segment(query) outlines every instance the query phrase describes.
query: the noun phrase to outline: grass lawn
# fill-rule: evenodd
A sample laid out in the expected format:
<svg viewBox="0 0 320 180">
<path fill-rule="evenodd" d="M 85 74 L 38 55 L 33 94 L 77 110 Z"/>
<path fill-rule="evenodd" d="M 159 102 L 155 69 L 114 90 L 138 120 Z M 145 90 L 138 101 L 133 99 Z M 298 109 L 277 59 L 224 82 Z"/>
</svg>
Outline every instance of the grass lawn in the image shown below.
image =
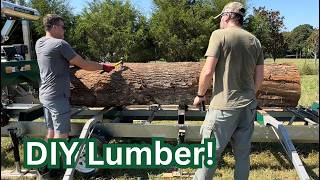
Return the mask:
<svg viewBox="0 0 320 180">
<path fill-rule="evenodd" d="M 313 101 L 319 100 L 319 76 L 317 75 L 304 75 L 302 76 L 301 77 L 301 97 L 299 101 L 299 104 L 303 106 L 310 106 Z"/>
<path fill-rule="evenodd" d="M 311 67 L 309 68 L 315 71 L 314 73 L 319 73 L 319 60 L 314 61 L 313 59 L 276 59 L 276 60 L 274 63 L 273 59 L 266 59 L 265 62 L 267 64 L 276 63 L 277 64 L 286 63 L 295 64 L 298 68 L 300 72 L 301 75 L 301 72 L 304 76 L 305 72 L 302 72 L 302 70 L 307 70 L 302 68 L 307 66 Z"/>
<path fill-rule="evenodd" d="M 295 170 L 286 157 L 286 155 L 279 143 L 254 143 L 251 158 L 251 164 L 250 179 L 254 180 L 258 180 L 291 179 L 289 180 L 299 179 Z M 298 104 L 305 106 L 309 106 L 314 101 L 319 100 L 319 60 L 315 63 L 313 60 L 297 59 L 277 59 L 275 63 L 295 63 L 301 72 L 301 98 Z M 136 170 L 116 169 L 114 170 L 104 170 L 95 176 L 91 176 L 90 179 L 148 179 L 146 178 L 155 179 L 162 179 L 163 173 L 172 171 L 172 169 L 167 169 L 161 170 L 157 169 L 149 170 Z M 319 179 L 319 149 L 318 144 L 295 144 L 297 150 L 298 150 L 300 157 L 304 163 L 307 171 L 312 179 Z M 235 163 L 232 152 L 230 147 L 227 147 L 219 166 L 215 175 L 215 179 L 223 179 L 228 180 L 233 178 L 234 165 Z M 1 137 L 1 170 L 10 169 L 14 169 L 13 152 L 8 153 L 7 150 L 10 143 L 9 138 L 5 138 Z M 194 169 L 183 169 L 182 172 L 187 176 L 170 178 L 171 179 L 191 179 L 195 171 Z M 23 162 L 23 150 L 20 146 L 20 154 Z M 88 179 L 88 177 L 76 176 L 76 179 Z M 265 63 L 274 63 L 272 59 L 267 59 Z M 310 68 L 314 75 L 307 75 Z M 306 68 L 305 62 L 309 66 Z"/>
<path fill-rule="evenodd" d="M 252 152 L 250 156 L 251 158 L 251 164 L 250 179 L 255 180 L 264 179 L 262 180 L 287 179 L 299 179 L 295 170 L 287 158 L 287 157 L 280 144 L 276 143 L 254 143 Z M 89 179 L 147 179 L 145 178 L 154 179 L 161 179 L 164 173 L 175 171 L 172 169 L 148 169 L 144 170 L 138 169 L 134 169 L 130 170 L 126 169 L 116 169 L 112 170 L 104 169 Z M 318 144 L 296 144 L 297 149 L 309 175 L 310 175 L 312 179 L 318 179 L 319 175 L 319 157 Z M 227 180 L 233 178 L 233 174 L 235 163 L 231 149 L 232 148 L 228 146 L 225 151 L 223 158 L 219 163 L 219 165 L 215 175 L 215 179 L 223 179 Z M 7 153 L 6 151 L 9 146 L 9 138 L 5 138 L 1 137 L 1 170 L 13 169 L 14 167 L 13 153 Z M 191 179 L 196 169 L 182 169 L 183 176 L 170 178 L 171 179 Z M 86 179 L 89 177 L 84 177 L 77 174 L 75 179 Z M 23 150 L 21 145 L 20 150 L 20 155 L 23 162 Z"/>
</svg>

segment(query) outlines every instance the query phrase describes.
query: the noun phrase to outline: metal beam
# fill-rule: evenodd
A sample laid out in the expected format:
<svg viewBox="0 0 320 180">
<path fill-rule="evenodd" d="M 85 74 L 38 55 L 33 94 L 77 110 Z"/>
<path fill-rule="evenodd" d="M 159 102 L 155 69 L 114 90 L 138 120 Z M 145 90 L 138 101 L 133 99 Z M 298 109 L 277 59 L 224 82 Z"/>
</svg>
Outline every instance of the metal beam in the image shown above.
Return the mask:
<svg viewBox="0 0 320 180">
<path fill-rule="evenodd" d="M 26 54 L 25 55 L 25 59 L 30 60 L 31 58 L 31 53 L 32 49 L 31 38 L 30 25 L 28 20 L 22 20 L 22 25 L 23 39 L 24 43 L 27 47 L 28 50 Z"/>
<path fill-rule="evenodd" d="M 277 136 L 285 151 L 295 168 L 300 179 L 303 180 L 309 180 L 310 178 L 306 171 L 298 154 L 295 148 L 287 131 L 283 124 L 262 110 L 258 110 L 258 111 L 262 116 L 262 120 L 263 124 L 267 126 L 271 126 L 274 130 L 275 135 Z"/>
<path fill-rule="evenodd" d="M 141 105 L 136 105 L 132 106 L 129 106 L 123 109 L 118 111 L 119 115 L 120 116 L 134 119 L 139 120 L 146 120 L 152 115 L 153 111 L 148 108 L 151 106 Z M 156 111 L 153 115 L 153 120 L 177 120 L 178 116 L 178 106 L 176 105 L 162 105 L 160 110 Z M 285 111 L 282 110 L 284 109 L 268 109 L 266 112 L 272 116 L 279 120 L 290 120 L 290 118 L 295 115 L 291 112 Z M 199 111 L 198 109 L 194 108 L 191 107 L 185 114 L 186 116 L 186 120 L 203 120 L 206 114 L 206 112 Z M 71 118 L 78 119 L 86 119 L 90 118 L 100 111 L 101 109 L 102 108 L 98 109 L 87 109 L 80 112 Z M 103 117 L 108 118 L 106 115 Z"/>
<path fill-rule="evenodd" d="M 1 38 L 2 36 L 1 41 L 1 43 L 3 43 L 9 39 L 9 34 L 12 29 L 15 22 L 15 20 L 7 20 L 4 25 L 2 29 L 1 30 Z"/>
<path fill-rule="evenodd" d="M 166 139 L 175 141 L 177 137 L 179 126 L 178 124 L 163 125 L 149 124 L 144 125 L 140 124 L 124 123 L 102 123 L 103 129 L 111 136 L 117 138 L 142 138 L 163 137 Z M 313 126 L 295 125 L 293 126 L 284 126 L 287 130 L 290 137 L 293 142 L 300 143 L 319 143 L 319 126 Z M 10 124 L 4 127 L 1 127 L 1 136 L 8 136 L 8 131 L 6 129 L 16 127 L 21 134 L 28 136 L 35 137 L 44 137 L 46 133 L 46 128 L 45 123 L 39 122 L 10 122 Z M 271 127 L 256 125 L 254 131 L 253 135 L 252 142 L 278 142 L 278 139 L 274 133 Z M 186 136 L 185 138 L 186 142 L 200 142 L 200 136 L 199 134 L 200 126 L 194 125 L 184 125 L 186 129 Z M 85 123 L 72 123 L 71 132 L 71 136 L 79 136 L 82 129 Z"/>
</svg>

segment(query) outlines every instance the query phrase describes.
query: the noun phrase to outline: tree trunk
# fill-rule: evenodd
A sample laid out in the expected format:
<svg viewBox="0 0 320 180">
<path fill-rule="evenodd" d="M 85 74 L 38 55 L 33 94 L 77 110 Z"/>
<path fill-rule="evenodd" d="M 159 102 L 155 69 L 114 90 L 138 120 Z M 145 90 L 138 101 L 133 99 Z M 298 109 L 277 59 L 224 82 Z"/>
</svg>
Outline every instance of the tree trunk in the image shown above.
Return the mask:
<svg viewBox="0 0 320 180">
<path fill-rule="evenodd" d="M 177 63 L 125 63 L 123 69 L 112 73 L 112 74 L 85 71 L 74 68 L 71 69 L 72 75 L 71 79 L 72 83 L 71 94 L 71 104 L 76 105 L 82 105 L 92 107 L 102 107 L 123 105 L 142 104 L 146 105 L 155 103 L 162 104 L 178 104 L 183 103 L 188 104 L 192 104 L 198 88 L 198 82 L 199 76 L 203 63 L 193 62 L 179 62 Z M 300 96 L 300 78 L 297 67 L 291 65 L 265 65 L 265 75 L 262 87 L 257 93 L 259 100 L 261 106 L 296 106 Z M 212 89 L 207 90 L 207 105 L 211 99 Z"/>
</svg>

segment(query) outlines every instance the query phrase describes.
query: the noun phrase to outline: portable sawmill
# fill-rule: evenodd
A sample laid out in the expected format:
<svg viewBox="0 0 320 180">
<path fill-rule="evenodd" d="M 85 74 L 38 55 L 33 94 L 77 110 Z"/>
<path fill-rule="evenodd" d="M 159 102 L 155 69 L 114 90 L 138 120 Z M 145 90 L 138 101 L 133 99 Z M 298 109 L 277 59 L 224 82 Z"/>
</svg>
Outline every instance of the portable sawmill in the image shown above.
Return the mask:
<svg viewBox="0 0 320 180">
<path fill-rule="evenodd" d="M 19 150 L 18 146 L 23 137 L 44 137 L 46 133 L 46 128 L 45 123 L 33 120 L 41 119 L 43 115 L 43 109 L 38 99 L 39 75 L 39 71 L 37 61 L 29 59 L 33 47 L 30 43 L 30 21 L 39 20 L 39 12 L 34 9 L 15 4 L 5 1 L 1 1 L 1 15 L 8 18 L 1 31 L 1 42 L 3 43 L 9 39 L 9 35 L 15 23 L 21 23 L 22 27 L 24 44 L 4 45 L 1 46 L 1 88 L 2 92 L 1 103 L 1 137 L 11 137 L 16 165 L 16 174 L 22 175 L 20 161 Z M 71 136 L 83 138 L 96 137 L 101 144 L 108 143 L 110 139 L 124 139 L 145 140 L 154 137 L 162 137 L 174 144 L 195 142 L 199 143 L 201 138 L 199 134 L 200 125 L 195 125 L 186 122 L 197 121 L 203 121 L 205 116 L 205 107 L 200 110 L 183 102 L 171 105 L 163 104 L 145 104 L 124 106 L 121 104 L 112 106 L 94 108 L 80 105 L 72 107 L 71 120 L 72 124 Z M 283 146 L 285 151 L 298 173 L 300 179 L 310 179 L 303 165 L 292 142 L 305 143 L 319 143 L 319 104 L 318 102 L 309 107 L 294 107 L 266 108 L 257 111 L 257 121 L 253 135 L 252 142 L 280 142 Z M 72 179 L 75 171 L 85 174 L 95 173 L 98 170 L 94 168 L 87 168 L 85 165 L 85 147 L 83 143 L 76 158 L 78 164 L 76 168 L 68 168 L 65 173 L 64 179 Z M 153 123 L 153 121 L 170 120 L 176 123 L 164 124 Z M 294 125 L 295 122 L 302 122 L 304 125 Z M 79 121 L 81 118 L 83 121 L 75 123 L 73 120 Z M 121 71 L 127 70 L 122 67 Z"/>
</svg>

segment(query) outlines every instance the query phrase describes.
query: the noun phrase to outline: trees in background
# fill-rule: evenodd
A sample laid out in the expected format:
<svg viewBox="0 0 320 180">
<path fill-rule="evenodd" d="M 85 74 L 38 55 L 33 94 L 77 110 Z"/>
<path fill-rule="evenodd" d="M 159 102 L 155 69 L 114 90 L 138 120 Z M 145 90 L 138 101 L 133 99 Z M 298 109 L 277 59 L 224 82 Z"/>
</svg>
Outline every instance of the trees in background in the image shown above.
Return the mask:
<svg viewBox="0 0 320 180">
<path fill-rule="evenodd" d="M 70 5 L 68 0 L 53 0 L 55 1 L 49 0 L 30 0 L 28 3 L 29 6 L 33 8 L 38 10 L 40 14 L 40 20 L 32 22 L 33 31 L 33 39 L 37 39 L 43 36 L 45 33 L 42 20 L 45 15 L 48 14 L 57 14 L 63 17 L 65 25 L 67 29 L 67 30 L 65 34 L 65 38 L 68 42 L 70 40 L 72 35 L 71 34 L 69 30 L 69 29 L 73 27 L 76 22 L 75 21 L 75 17 L 73 13 L 72 14 L 72 9 Z"/>
<path fill-rule="evenodd" d="M 220 13 L 223 8 L 230 0 L 199 0 L 195 1 L 185 0 L 172 1 L 162 0 L 154 0 L 155 6 L 156 8 L 150 20 L 150 33 L 156 46 L 157 57 L 169 61 L 194 61 L 203 57 L 207 48 L 208 42 L 212 31 L 219 28 L 218 20 L 214 20 L 214 16 Z"/>
<path fill-rule="evenodd" d="M 253 15 L 251 15 L 247 18 L 245 28 L 249 31 L 253 33 L 260 41 L 265 54 L 269 55 L 273 58 L 274 62 L 276 59 L 285 55 L 287 45 L 285 42 L 285 38 L 281 32 L 284 27 L 283 21 L 284 17 L 280 16 L 280 12 L 278 11 L 267 10 L 265 7 L 259 7 L 258 9 L 254 8 Z"/>
<path fill-rule="evenodd" d="M 139 62 L 147 62 L 153 60 L 180 61 L 196 61 L 203 57 L 207 47 L 211 32 L 219 28 L 219 19 L 216 20 L 212 18 L 220 13 L 225 5 L 232 0 L 177 0 L 173 1 L 161 0 L 154 0 L 155 8 L 149 20 L 134 8 L 130 1 L 122 0 L 94 0 L 78 15 L 73 14 L 72 9 L 68 0 L 31 0 L 27 1 L 23 0 L 19 0 L 20 3 L 36 9 L 40 12 L 41 16 L 39 21 L 32 22 L 32 35 L 34 43 L 39 38 L 44 35 L 44 29 L 42 23 L 42 17 L 49 13 L 56 13 L 64 18 L 67 29 L 65 38 L 76 50 L 80 54 L 88 59 L 102 61 L 117 61 L 122 57 L 126 58 L 126 61 Z M 254 8 L 253 14 L 248 16 L 245 20 L 245 29 L 257 36 L 260 40 L 266 57 L 270 56 L 275 60 L 280 57 L 284 57 L 289 54 L 295 54 L 296 58 L 301 57 L 308 57 L 313 56 L 316 60 L 319 53 L 319 29 L 314 29 L 311 25 L 305 24 L 299 26 L 295 28 L 290 32 L 282 32 L 284 28 L 283 18 L 278 11 L 269 10 L 263 7 Z M 21 43 L 22 39 L 20 35 L 21 27 L 16 27 L 16 33 L 12 33 L 12 37 L 7 43 L 12 44 L 17 43 Z M 246 5 L 246 0 L 241 0 L 242 4 Z"/>
<path fill-rule="evenodd" d="M 319 29 L 314 29 L 311 34 L 308 38 L 306 42 L 306 46 L 309 53 L 310 52 L 313 54 L 314 58 L 315 61 L 317 58 L 318 53 L 319 55 Z"/>
<path fill-rule="evenodd" d="M 288 46 L 289 51 L 290 51 L 296 54 L 296 58 L 300 57 L 300 58 L 307 53 L 308 50 L 307 45 L 307 40 L 308 38 L 311 34 L 313 30 L 313 28 L 311 25 L 307 24 L 302 24 L 304 25 L 300 25 L 293 29 L 289 34 L 287 38 Z"/>
<path fill-rule="evenodd" d="M 130 61 L 147 61 L 153 59 L 153 51 L 154 51 L 152 42 L 149 37 L 148 32 L 149 27 L 145 17 L 140 14 L 128 1 L 124 2 L 120 1 L 105 0 L 107 1 L 94 1 L 85 9 L 81 15 L 77 17 L 77 23 L 74 30 L 74 36 L 73 40 L 78 43 L 74 46 L 84 55 L 86 55 L 89 59 L 103 61 L 117 61 L 122 57 Z"/>
<path fill-rule="evenodd" d="M 32 30 L 31 32 L 32 42 L 30 42 L 34 45 L 37 40 L 41 37 L 45 35 L 45 31 L 43 25 L 43 17 L 47 14 L 57 14 L 63 17 L 65 25 L 67 29 L 65 33 L 65 39 L 69 42 L 71 41 L 72 37 L 71 31 L 69 31 L 70 27 L 72 28 L 73 26 L 76 22 L 70 5 L 68 0 L 54 0 L 56 1 L 48 0 L 32 0 L 28 1 L 27 6 L 31 7 L 38 10 L 40 14 L 40 19 L 37 21 L 32 21 L 31 26 Z M 34 52 L 31 56 L 36 59 L 35 51 L 30 52 Z"/>
<path fill-rule="evenodd" d="M 167 61 L 182 61 L 195 60 L 204 55 L 204 53 L 210 33 L 214 27 L 213 20 L 213 8 L 210 6 L 201 2 L 191 3 L 186 0 L 177 1 L 155 0 L 156 9 L 150 21 L 150 33 L 156 46 L 157 52 L 157 56 Z"/>
</svg>

